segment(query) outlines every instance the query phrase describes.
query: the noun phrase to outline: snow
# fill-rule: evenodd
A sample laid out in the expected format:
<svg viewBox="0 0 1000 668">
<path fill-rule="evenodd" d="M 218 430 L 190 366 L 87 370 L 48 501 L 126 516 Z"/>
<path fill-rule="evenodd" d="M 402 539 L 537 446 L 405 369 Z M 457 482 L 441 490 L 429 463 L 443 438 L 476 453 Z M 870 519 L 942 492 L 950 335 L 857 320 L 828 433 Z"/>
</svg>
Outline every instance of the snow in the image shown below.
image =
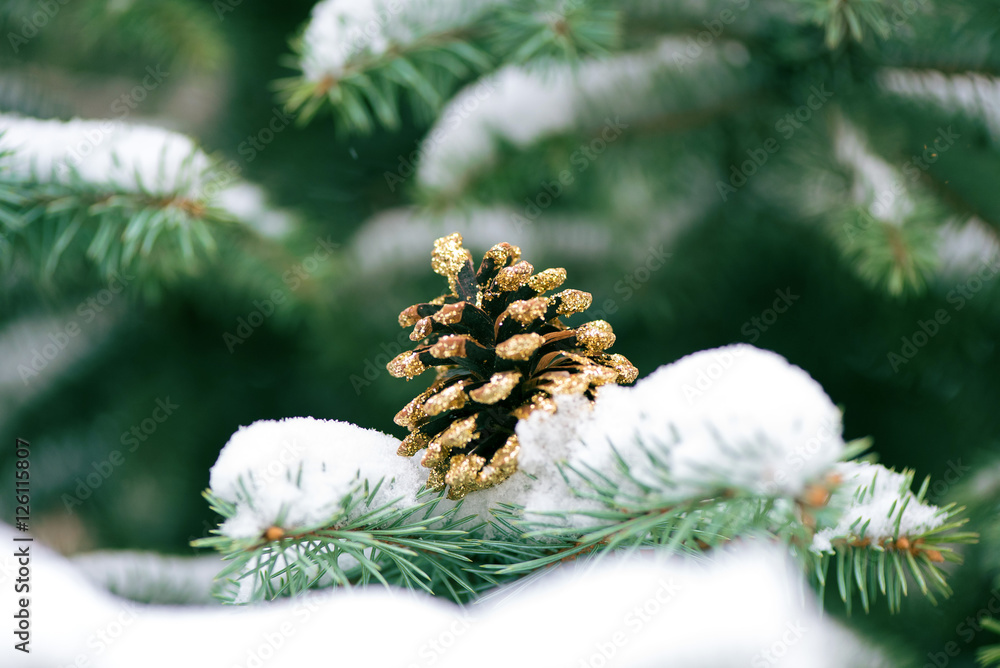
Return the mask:
<svg viewBox="0 0 1000 668">
<path fill-rule="evenodd" d="M 671 111 L 679 103 L 677 96 L 657 96 L 651 81 L 665 72 L 681 71 L 689 67 L 684 50 L 686 43 L 679 38 L 666 38 L 647 51 L 570 64 L 553 64 L 544 68 L 527 69 L 516 65 L 510 65 L 466 87 L 451 100 L 419 148 L 421 158 L 417 174 L 418 183 L 425 189 L 451 195 L 459 192 L 470 175 L 493 162 L 505 143 L 523 149 L 545 138 L 581 128 L 597 133 L 603 132 L 622 133 L 637 116 Z M 725 59 L 725 51 L 720 44 L 705 49 L 694 67 L 715 67 Z"/>
<path fill-rule="evenodd" d="M 574 490 L 588 492 L 575 473 L 567 471 L 569 485 L 559 463 L 588 474 L 595 470 L 615 481 L 623 495 L 646 495 L 622 473 L 616 459 L 626 462 L 633 477 L 652 488 L 655 499 L 671 502 L 715 496 L 727 488 L 754 494 L 788 498 L 798 497 L 810 483 L 821 481 L 843 454 L 841 413 L 814 379 L 779 355 L 743 343 L 695 353 L 658 369 L 632 387 L 603 386 L 593 404 L 580 397 L 557 396 L 555 414 L 537 412 L 515 426 L 520 443 L 519 470 L 501 485 L 467 495 L 461 513 L 477 513 L 482 520 L 492 519 L 490 510 L 502 504 L 522 505 L 531 520 L 582 529 L 601 523 L 585 514 L 571 514 L 561 517 L 541 517 L 542 513 L 578 513 L 602 509 L 598 502 L 580 497 Z M 650 462 L 650 452 L 665 465 L 670 477 L 662 478 Z"/>
<path fill-rule="evenodd" d="M 214 494 L 236 506 L 235 516 L 225 521 L 221 528 L 223 534 L 236 539 L 258 537 L 271 526 L 279 526 L 287 531 L 311 526 L 334 519 L 340 512 L 341 504 L 360 482 L 367 481 L 372 489 L 384 477 L 384 482 L 369 508 L 374 508 L 399 498 L 402 506 L 413 505 L 426 479 L 427 471 L 396 454 L 400 441 L 388 435 L 344 422 L 298 417 L 278 421 L 263 420 L 239 429 L 224 447 L 211 471 L 210 486 Z M 363 503 L 336 521 L 344 524 L 367 510 Z"/>
<path fill-rule="evenodd" d="M 911 478 L 876 464 L 865 462 L 842 462 L 834 470 L 843 477 L 843 482 L 831 496 L 829 507 L 841 510 L 836 526 L 822 528 L 815 534 L 811 550 L 818 552 L 831 552 L 833 540 L 841 539 L 869 538 L 874 544 L 886 538 L 894 539 L 899 536 L 916 537 L 943 524 L 947 513 L 936 506 L 918 502 L 910 487 Z M 860 530 L 868 522 L 865 532 Z M 898 534 L 896 528 L 897 519 L 899 523 Z"/>
<path fill-rule="evenodd" d="M 557 414 L 534 416 L 518 425 L 523 458 L 554 456 L 579 470 L 593 469 L 615 479 L 624 493 L 640 491 L 619 470 L 616 460 L 620 456 L 634 478 L 649 486 L 664 500 L 680 500 L 714 495 L 725 489 L 737 489 L 759 495 L 795 497 L 811 482 L 820 479 L 843 453 L 840 412 L 815 380 L 777 354 L 741 344 L 696 353 L 662 367 L 632 387 L 603 386 L 592 410 L 579 403 L 560 402 Z M 566 502 L 532 497 L 530 509 L 548 509 Z M 649 459 L 652 453 L 670 473 L 666 479 L 657 474 Z M 567 493 L 551 482 L 543 486 L 540 497 Z M 578 422 L 576 429 L 567 431 L 567 423 Z"/>
<path fill-rule="evenodd" d="M 897 169 L 867 149 L 868 143 L 857 128 L 841 117 L 837 119 L 835 137 L 834 152 L 838 160 L 853 171 L 855 175 L 851 196 L 857 205 L 866 207 L 870 215 L 877 220 L 899 224 L 914 210 L 914 203 L 904 188 L 905 181 Z"/>
<path fill-rule="evenodd" d="M 280 239 L 288 235 L 296 226 L 296 218 L 287 211 L 271 208 L 266 201 L 266 196 L 262 188 L 255 184 L 244 182 L 237 182 L 219 192 L 215 205 L 227 211 L 257 231 L 261 236 L 273 239 Z"/>
<path fill-rule="evenodd" d="M 213 581 L 226 564 L 218 555 L 183 557 L 163 555 L 153 552 L 101 551 L 72 556 L 71 561 L 84 578 L 96 586 L 120 596 L 144 603 L 209 603 L 213 601 L 212 592 Z"/>
<path fill-rule="evenodd" d="M 934 70 L 920 70 L 900 68 L 883 68 L 879 73 L 878 81 L 883 89 L 913 99 L 931 102 L 945 111 L 952 112 L 958 109 L 982 120 L 990 132 L 994 141 L 1000 141 L 1000 78 L 975 73 L 957 74 L 947 74 Z"/>
<path fill-rule="evenodd" d="M 189 137 L 154 126 L 124 123 L 112 119 L 94 120 L 75 119 L 68 121 L 33 119 L 10 114 L 0 114 L 0 150 L 11 150 L 14 154 L 3 159 L 4 168 L 16 179 L 70 184 L 78 179 L 91 186 L 114 191 L 199 198 L 211 160 Z"/>
<path fill-rule="evenodd" d="M 310 593 L 300 598 L 252 606 L 141 606 L 112 596 L 89 585 L 72 564 L 36 541 L 32 546 L 32 653 L 16 653 L 9 641 L 0 650 L 0 664 L 30 668 L 85 665 L 94 668 L 166 668 L 180 665 L 287 668 L 313 664 L 325 652 L 344 665 L 435 666 L 454 668 L 468 665 L 470 655 L 484 668 L 528 661 L 532 665 L 612 665 L 630 668 L 657 665 L 720 667 L 736 665 L 869 667 L 889 665 L 881 655 L 819 611 L 812 596 L 803 596 L 803 579 L 780 548 L 745 545 L 700 564 L 677 557 L 667 559 L 635 556 L 561 567 L 490 594 L 483 605 L 460 607 L 427 596 L 378 587 Z M 0 584 L 7 588 L 17 563 L 10 550 L 0 555 Z M 9 544 L 16 531 L 0 524 L 0 538 Z M 13 615 L 13 596 L 6 596 L 3 614 Z"/>
<path fill-rule="evenodd" d="M 937 250 L 941 265 L 939 271 L 943 276 L 969 277 L 979 272 L 993 270 L 1000 260 L 1000 244 L 991 229 L 980 218 L 972 217 L 965 221 L 951 220 L 940 228 Z"/>
<path fill-rule="evenodd" d="M 377 57 L 382 55 L 392 46 L 407 46 L 424 37 L 467 25 L 493 6 L 500 3 L 495 0 L 482 0 L 472 3 L 453 0 L 325 0 L 315 5 L 303 35 L 301 65 L 306 79 L 318 83 L 328 76 L 339 80 L 352 62 L 364 57 Z"/>
</svg>

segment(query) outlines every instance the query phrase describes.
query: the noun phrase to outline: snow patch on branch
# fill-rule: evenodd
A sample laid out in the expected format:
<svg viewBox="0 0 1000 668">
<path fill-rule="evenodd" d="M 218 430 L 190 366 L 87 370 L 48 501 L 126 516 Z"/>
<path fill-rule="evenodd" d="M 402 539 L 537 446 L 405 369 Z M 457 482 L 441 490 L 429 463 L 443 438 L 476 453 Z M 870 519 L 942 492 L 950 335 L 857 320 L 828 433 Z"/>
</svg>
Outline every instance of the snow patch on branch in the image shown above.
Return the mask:
<svg viewBox="0 0 1000 668">
<path fill-rule="evenodd" d="M 314 6 L 311 17 L 303 35 L 300 65 L 307 80 L 317 83 L 327 78 L 340 79 L 351 65 L 360 60 L 382 56 L 393 47 L 406 47 L 425 37 L 466 27 L 493 6 L 499 4 L 499 0 L 482 0 L 475 2 L 457 2 L 453 0 L 325 0 Z"/>
<path fill-rule="evenodd" d="M 398 440 L 383 433 L 343 422 L 300 417 L 277 421 L 263 420 L 239 429 L 224 447 L 211 471 L 210 486 L 216 496 L 236 506 L 236 514 L 221 525 L 221 533 L 232 538 L 255 538 L 274 525 L 287 531 L 318 524 L 336 517 L 343 501 L 366 480 L 371 488 L 385 478 L 370 508 L 375 508 L 402 497 L 401 506 L 412 506 L 426 479 L 426 471 L 397 455 Z M 349 513 L 338 521 L 349 522 L 354 518 Z M 364 503 L 354 513 L 367 512 Z"/>
<path fill-rule="evenodd" d="M 461 190 L 468 175 L 493 163 L 505 143 L 524 149 L 541 140 L 579 129 L 600 133 L 607 128 L 619 133 L 631 122 L 651 115 L 681 111 L 679 100 L 686 99 L 684 105 L 701 105 L 717 93 L 715 89 L 684 87 L 687 67 L 705 68 L 723 85 L 746 62 L 728 55 L 733 51 L 722 46 L 707 48 L 693 66 L 685 54 L 685 41 L 667 37 L 650 50 L 576 64 L 554 64 L 543 69 L 530 69 L 513 65 L 468 86 L 456 95 L 445 109 L 421 146 L 421 159 L 417 175 L 420 185 L 429 190 L 453 195 Z M 669 94 L 683 87 L 686 98 Z M 671 83 L 661 80 L 670 76 L 676 77 Z"/>
<path fill-rule="evenodd" d="M 935 506 L 919 502 L 911 490 L 912 474 L 899 473 L 879 465 L 866 462 L 842 462 L 834 470 L 843 477 L 843 484 L 831 495 L 829 507 L 841 509 L 841 513 L 835 526 L 823 528 L 814 535 L 811 550 L 818 552 L 832 552 L 834 540 L 854 541 L 867 539 L 876 544 L 886 539 L 901 537 L 916 537 L 942 525 L 947 518 L 947 512 Z"/>
<path fill-rule="evenodd" d="M 922 70 L 899 68 L 884 68 L 879 72 L 878 81 L 883 89 L 911 99 L 931 102 L 943 110 L 951 112 L 957 108 L 983 121 L 995 141 L 1000 141 L 1000 78 L 975 73 L 961 74 L 948 74 L 935 70 Z"/>
<path fill-rule="evenodd" d="M 854 175 L 851 197 L 857 205 L 866 207 L 870 215 L 875 219 L 899 225 L 915 210 L 914 202 L 906 190 L 901 172 L 868 149 L 868 142 L 856 127 L 843 118 L 838 118 L 836 123 L 834 153 L 838 160 L 852 171 Z"/>
<path fill-rule="evenodd" d="M 48 182 L 66 185 L 80 184 L 113 192 L 144 193 L 161 196 L 199 198 L 212 161 L 188 136 L 153 126 L 126 124 L 112 119 L 94 120 L 75 119 L 65 122 L 57 120 L 42 120 L 0 113 L 0 152 L 12 152 L 0 159 L 4 174 L 22 182 Z"/>
<path fill-rule="evenodd" d="M 800 495 L 808 484 L 821 478 L 843 454 L 841 413 L 813 378 L 775 353 L 740 344 L 696 353 L 659 369 L 632 387 L 607 386 L 601 389 L 592 410 L 584 403 L 558 399 L 559 410 L 553 415 L 535 414 L 517 426 L 522 455 L 529 463 L 538 451 L 581 471 L 599 472 L 617 481 L 624 493 L 653 495 L 677 501 L 714 495 L 731 488 L 758 495 L 793 497 Z M 531 509 L 549 509 L 568 503 L 544 497 L 568 493 L 553 484 L 539 499 L 531 499 Z M 638 485 L 648 486 L 653 492 L 642 491 Z"/>
</svg>

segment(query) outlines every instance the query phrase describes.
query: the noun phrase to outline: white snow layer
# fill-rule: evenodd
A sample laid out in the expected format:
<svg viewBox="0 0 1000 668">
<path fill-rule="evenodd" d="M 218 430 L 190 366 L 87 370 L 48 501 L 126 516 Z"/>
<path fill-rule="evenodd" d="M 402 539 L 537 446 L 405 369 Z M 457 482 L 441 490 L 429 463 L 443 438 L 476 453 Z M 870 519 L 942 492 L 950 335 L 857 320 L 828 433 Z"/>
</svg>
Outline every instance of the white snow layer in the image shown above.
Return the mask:
<svg viewBox="0 0 1000 668">
<path fill-rule="evenodd" d="M 395 453 L 400 442 L 392 436 L 344 422 L 298 417 L 278 421 L 263 420 L 241 428 L 230 438 L 211 470 L 210 486 L 214 494 L 236 506 L 236 514 L 221 525 L 222 533 L 233 538 L 254 538 L 273 525 L 286 530 L 310 526 L 335 518 L 347 496 L 366 480 L 372 486 L 385 479 L 370 509 L 402 497 L 401 506 L 413 505 L 426 479 L 427 471 Z M 367 510 L 363 503 L 350 514 L 336 521 L 346 522 Z"/>
<path fill-rule="evenodd" d="M 889 538 L 917 536 L 941 525 L 947 517 L 945 511 L 933 505 L 918 502 L 909 485 L 911 479 L 903 474 L 892 471 L 880 465 L 866 462 L 842 462 L 834 470 L 843 477 L 843 482 L 831 496 L 829 507 L 841 510 L 836 526 L 821 528 L 814 537 L 811 550 L 832 552 L 832 541 L 839 539 L 851 540 L 868 538 L 873 543 Z"/>
<path fill-rule="evenodd" d="M 453 0 L 324 0 L 314 6 L 310 20 L 305 29 L 302 41 L 301 67 L 307 80 L 318 82 L 327 77 L 340 78 L 351 62 L 359 58 L 381 56 L 391 47 L 405 47 L 424 37 L 466 26 L 493 6 L 499 4 L 498 0 L 480 0 L 476 2 L 465 2 Z"/>
<path fill-rule="evenodd" d="M 75 119 L 70 121 L 42 120 L 0 113 L 0 149 L 14 152 L 0 164 L 16 178 L 27 181 L 37 180 L 68 184 L 78 179 L 93 186 L 133 193 L 148 192 L 155 195 L 177 195 L 195 198 L 200 195 L 205 174 L 211 165 L 211 159 L 189 137 L 154 126 L 130 124 L 110 119 L 96 120 Z"/>
<path fill-rule="evenodd" d="M 851 196 L 857 205 L 866 207 L 869 213 L 874 219 L 899 224 L 914 210 L 914 204 L 905 187 L 905 182 L 899 170 L 869 150 L 867 141 L 856 127 L 842 117 L 837 119 L 834 151 L 838 160 L 853 171 L 855 175 Z"/>
<path fill-rule="evenodd" d="M 979 273 L 983 277 L 991 275 L 1000 261 L 1000 245 L 994 232 L 979 218 L 973 217 L 963 221 L 956 219 L 948 222 L 940 228 L 937 249 L 941 265 L 938 272 L 945 276 L 953 276 L 965 278 Z"/>
<path fill-rule="evenodd" d="M 152 552 L 114 551 L 100 551 L 71 556 L 72 564 L 79 569 L 82 576 L 96 586 L 122 597 L 146 603 L 213 603 L 212 590 L 213 581 L 226 564 L 218 555 L 187 557 L 170 556 Z"/>
<path fill-rule="evenodd" d="M 1000 78 L 970 72 L 966 74 L 946 74 L 940 71 L 897 68 L 883 68 L 879 73 L 878 81 L 884 89 L 912 99 L 928 101 L 949 112 L 959 109 L 982 120 L 989 130 L 994 141 L 1000 141 Z"/>
<path fill-rule="evenodd" d="M 787 498 L 799 496 L 810 482 L 821 480 L 843 453 L 841 414 L 815 380 L 777 354 L 741 344 L 696 353 L 661 368 L 632 387 L 602 387 L 595 403 L 569 395 L 555 398 L 560 409 L 552 416 L 539 412 L 516 425 L 521 445 L 518 471 L 503 484 L 465 497 L 462 514 L 477 514 L 483 521 L 492 519 L 491 510 L 502 504 L 522 505 L 532 513 L 598 510 L 597 502 L 581 498 L 565 480 L 559 463 L 584 471 L 590 468 L 616 480 L 623 494 L 640 494 L 640 489 L 621 472 L 618 457 L 628 465 L 630 475 L 653 489 L 657 498 L 675 501 L 715 495 L 726 489 Z M 427 470 L 395 454 L 399 441 L 392 437 L 345 423 L 291 417 L 279 422 L 262 420 L 233 434 L 211 472 L 212 492 L 237 506 L 236 515 L 223 523 L 222 533 L 234 538 L 254 538 L 273 525 L 288 529 L 313 525 L 336 516 L 342 500 L 361 480 L 373 485 L 385 477 L 376 505 L 402 496 L 401 505 L 414 504 Z M 594 524 L 594 520 L 582 516 L 569 518 L 573 525 Z M 652 454 L 668 471 L 666 478 L 650 463 Z M 569 481 L 586 491 L 572 472 Z"/>
<path fill-rule="evenodd" d="M 237 179 L 233 171 L 224 169 L 211 158 L 188 136 L 155 126 L 126 123 L 116 119 L 41 120 L 9 114 L 0 114 L 0 152 L 11 151 L 9 155 L 0 158 L 0 172 L 17 180 L 71 185 L 78 182 L 92 189 L 102 189 L 112 193 L 142 194 L 207 202 L 227 212 L 266 237 L 277 238 L 287 234 L 296 223 L 294 216 L 287 212 L 269 207 L 260 186 Z"/>
<path fill-rule="evenodd" d="M 782 552 L 750 546 L 720 554 L 703 566 L 677 557 L 667 560 L 638 557 L 602 560 L 594 567 L 563 567 L 490 594 L 484 604 L 461 608 L 431 597 L 377 587 L 351 590 L 339 589 L 256 606 L 173 607 L 133 604 L 92 587 L 68 561 L 36 542 L 30 544 L 32 572 L 30 598 L 31 654 L 18 653 L 9 640 L 0 650 L 0 664 L 28 668 L 75 665 L 93 668 L 173 668 L 180 665 L 283 668 L 311 665 L 327 653 L 342 665 L 429 666 L 452 668 L 469 665 L 469 656 L 485 668 L 526 662 L 531 665 L 612 665 L 627 668 L 668 665 L 720 668 L 736 665 L 792 667 L 885 666 L 886 659 L 828 617 L 821 616 L 811 596 L 802 597 L 803 580 Z M 11 549 L 0 554 L 0 586 L 10 587 L 19 567 Z M 3 615 L 11 620 L 17 605 L 15 596 L 4 596 Z M 0 525 L 0 539 L 9 545 L 12 537 L 25 537 L 6 525 Z"/>
<path fill-rule="evenodd" d="M 571 64 L 554 64 L 543 69 L 531 69 L 510 65 L 467 86 L 451 100 L 421 145 L 417 180 L 422 187 L 449 195 L 460 191 L 468 175 L 493 162 L 503 142 L 523 149 L 540 140 L 581 127 L 601 133 L 604 142 L 614 142 L 627 128 L 629 123 L 648 114 L 676 111 L 677 96 L 663 95 L 653 78 L 664 73 L 683 70 L 692 66 L 684 50 L 687 44 L 681 39 L 667 38 L 648 51 Z M 714 67 L 724 60 L 730 65 L 741 66 L 746 64 L 742 58 L 733 55 L 733 49 L 713 46 L 706 49 L 693 67 Z M 724 76 L 725 69 L 712 69 L 714 77 Z"/>
<path fill-rule="evenodd" d="M 579 470 L 594 469 L 616 480 L 625 494 L 639 492 L 621 473 L 616 460 L 619 455 L 635 478 L 654 489 L 661 498 L 672 500 L 696 498 L 733 488 L 756 494 L 792 497 L 799 495 L 807 484 L 822 477 L 840 457 L 843 451 L 841 413 L 811 376 L 776 353 L 742 344 L 698 352 L 664 366 L 632 387 L 607 386 L 601 389 L 592 410 L 585 402 L 560 397 L 555 415 L 537 414 L 517 424 L 523 469 L 539 478 L 522 501 L 528 510 L 541 511 L 565 509 L 574 502 L 552 461 L 562 461 Z M 667 479 L 656 474 L 649 461 L 653 454 L 669 472 Z"/>
<path fill-rule="evenodd" d="M 272 208 L 267 202 L 266 194 L 260 186 L 245 182 L 237 182 L 219 192 L 215 205 L 227 211 L 257 231 L 261 236 L 273 239 L 280 239 L 288 235 L 298 223 L 296 217 L 288 211 Z"/>
</svg>

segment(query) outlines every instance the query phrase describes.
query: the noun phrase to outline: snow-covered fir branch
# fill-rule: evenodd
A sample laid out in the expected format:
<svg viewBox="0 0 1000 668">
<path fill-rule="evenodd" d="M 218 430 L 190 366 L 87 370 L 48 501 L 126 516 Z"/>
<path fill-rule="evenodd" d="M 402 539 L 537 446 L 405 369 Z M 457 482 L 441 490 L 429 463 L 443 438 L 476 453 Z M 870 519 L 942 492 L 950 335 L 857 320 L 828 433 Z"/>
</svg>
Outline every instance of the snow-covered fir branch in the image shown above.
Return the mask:
<svg viewBox="0 0 1000 668">
<path fill-rule="evenodd" d="M 150 125 L 134 125 L 111 119 L 95 120 L 42 120 L 5 114 L 0 116 L 0 150 L 11 153 L 3 159 L 3 177 L 23 183 L 52 183 L 68 186 L 80 185 L 112 193 L 120 192 L 161 196 L 199 198 L 203 195 L 206 175 L 212 164 L 208 156 L 187 136 Z"/>
<path fill-rule="evenodd" d="M 464 88 L 449 103 L 421 145 L 417 178 L 419 185 L 427 191 L 452 198 L 461 192 L 467 181 L 492 164 L 505 144 L 524 149 L 544 139 L 573 131 L 592 132 L 606 144 L 619 138 L 632 124 L 644 122 L 656 116 L 675 114 L 718 104 L 752 85 L 744 47 L 734 42 L 710 47 L 693 60 L 685 53 L 686 43 L 678 38 L 665 38 L 650 49 L 577 64 L 555 64 L 539 69 L 512 64 Z M 710 76 L 715 84 L 710 87 L 692 85 L 695 80 Z"/>
<path fill-rule="evenodd" d="M 70 665 L 83 661 L 94 668 L 166 667 L 193 663 L 200 665 L 266 665 L 283 668 L 312 663 L 336 635 L 339 662 L 369 663 L 375 650 L 381 664 L 402 666 L 430 656 L 442 668 L 468 665 L 468 656 L 479 653 L 481 666 L 505 666 L 531 655 L 541 665 L 562 665 L 568 656 L 596 666 L 612 651 L 615 664 L 626 668 L 666 664 L 718 666 L 741 665 L 875 668 L 890 665 L 888 658 L 819 610 L 811 597 L 802 598 L 803 577 L 779 551 L 750 544 L 731 550 L 702 565 L 683 560 L 630 557 L 582 567 L 569 564 L 536 578 L 525 578 L 509 588 L 499 588 L 474 606 L 460 607 L 426 596 L 384 589 L 317 591 L 301 598 L 252 607 L 137 605 L 92 586 L 74 563 L 37 544 L 32 550 L 32 564 L 48 577 L 32 580 L 34 634 L 30 666 Z M 16 557 L 6 552 L 0 559 L 0 573 L 17 571 Z M 517 628 L 516 642 L 497 643 L 497 629 Z M 8 541 L 16 535 L 14 528 L 0 524 L 0 537 Z"/>
<path fill-rule="evenodd" d="M 234 160 L 224 164 L 206 154 L 191 137 L 155 126 L 124 123 L 119 119 L 58 121 L 0 114 L 0 230 L 49 277 L 64 258 L 80 259 L 84 256 L 106 274 L 135 267 L 140 257 L 142 274 L 170 276 L 193 265 L 195 258 L 215 253 L 218 235 L 231 232 L 237 236 L 249 232 L 272 238 L 286 234 L 297 225 L 293 214 L 269 207 L 260 188 L 239 178 L 241 168 Z M 28 224 L 14 223 L 23 218 Z"/>
<path fill-rule="evenodd" d="M 1000 141 L 1000 78 L 974 72 L 962 74 L 947 74 L 942 71 L 899 68 L 885 68 L 879 72 L 878 81 L 884 89 L 902 97 L 930 103 L 947 112 L 959 110 L 981 121 L 989 131 L 994 143 Z"/>
<path fill-rule="evenodd" d="M 222 450 L 211 472 L 210 485 L 213 495 L 223 502 L 231 504 L 234 510 L 220 528 L 222 534 L 234 539 L 259 539 L 271 527 L 290 533 L 336 517 L 343 523 L 348 523 L 364 512 L 363 506 L 341 514 L 343 507 L 366 481 L 373 487 L 384 479 L 372 501 L 376 506 L 399 500 L 403 507 L 413 506 L 426 478 L 426 472 L 396 455 L 397 439 L 373 430 L 367 430 L 348 423 L 307 418 L 289 418 L 281 421 L 261 420 L 237 431 Z"/>
<path fill-rule="evenodd" d="M 209 498 L 225 519 L 215 536 L 197 543 L 219 549 L 233 561 L 220 577 L 233 578 L 232 599 L 241 602 L 297 593 L 308 588 L 378 581 L 435 590 L 447 583 L 457 598 L 474 594 L 496 578 L 507 579 L 574 558 L 624 547 L 658 546 L 699 551 L 754 537 L 785 543 L 823 583 L 832 553 L 838 560 L 838 578 L 876 576 L 881 568 L 882 591 L 895 609 L 906 590 L 905 569 L 925 593 L 949 593 L 937 562 L 960 559 L 953 546 L 974 539 L 959 532 L 958 509 L 928 506 L 909 490 L 912 474 L 897 474 L 867 463 L 837 463 L 859 451 L 842 440 L 841 413 L 815 380 L 777 354 L 741 344 L 696 353 L 661 368 L 631 387 L 604 386 L 594 402 L 580 396 L 556 396 L 554 412 L 539 411 L 516 425 L 520 446 L 518 471 L 502 484 L 470 494 L 456 504 L 424 490 L 426 471 L 396 454 L 398 439 L 345 423 L 301 418 L 258 422 L 233 434 L 212 471 Z M 876 553 L 888 551 L 901 562 L 889 574 Z M 488 553 L 491 562 L 478 569 L 460 565 Z M 850 602 L 851 588 L 841 587 L 842 596 Z M 858 553 L 857 563 L 843 558 Z"/>
<path fill-rule="evenodd" d="M 353 68 L 363 68 L 364 63 L 379 59 L 391 52 L 400 53 L 416 46 L 423 40 L 437 36 L 445 36 L 454 31 L 469 28 L 472 23 L 490 9 L 501 4 L 500 0 L 486 0 L 482 2 L 466 2 L 458 0 L 324 0 L 315 5 L 302 37 L 300 63 L 305 79 L 314 83 L 340 80 Z"/>
<path fill-rule="evenodd" d="M 913 472 L 898 473 L 880 465 L 867 462 L 845 462 L 837 465 L 836 474 L 843 481 L 830 500 L 830 506 L 839 511 L 839 519 L 835 525 L 821 528 L 813 538 L 812 549 L 819 552 L 832 552 L 834 542 L 863 545 L 874 544 L 880 547 L 899 545 L 901 540 L 919 550 L 921 537 L 941 527 L 949 517 L 949 511 L 923 502 L 922 498 L 911 491 Z M 932 550 L 931 560 L 938 561 L 944 559 L 939 553 Z"/>
</svg>

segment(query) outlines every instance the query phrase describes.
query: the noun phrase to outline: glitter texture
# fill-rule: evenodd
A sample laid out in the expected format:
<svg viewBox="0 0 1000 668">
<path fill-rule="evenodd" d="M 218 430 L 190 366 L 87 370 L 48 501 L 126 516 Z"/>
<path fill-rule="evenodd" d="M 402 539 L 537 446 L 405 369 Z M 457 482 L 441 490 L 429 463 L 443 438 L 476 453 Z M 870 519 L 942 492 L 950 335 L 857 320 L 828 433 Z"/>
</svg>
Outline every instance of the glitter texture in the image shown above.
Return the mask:
<svg viewBox="0 0 1000 668">
<path fill-rule="evenodd" d="M 544 342 L 544 337 L 536 333 L 527 333 L 513 336 L 505 341 L 497 345 L 496 350 L 497 355 L 504 359 L 520 361 L 526 361 Z"/>
<path fill-rule="evenodd" d="M 417 321 L 414 326 L 414 329 L 409 336 L 411 341 L 419 341 L 427 337 L 432 332 L 432 322 L 431 317 L 426 317 Z"/>
<path fill-rule="evenodd" d="M 429 440 L 426 435 L 418 431 L 414 431 L 409 434 L 401 443 L 397 450 L 397 454 L 404 457 L 408 457 L 412 456 L 428 445 Z"/>
<path fill-rule="evenodd" d="M 404 377 L 409 380 L 425 371 L 428 367 L 420 361 L 418 353 L 413 352 L 407 352 L 399 355 L 387 364 L 387 368 L 392 376 L 399 378 Z"/>
<path fill-rule="evenodd" d="M 495 279 L 495 285 L 497 289 L 504 292 L 508 292 L 516 290 L 529 281 L 534 268 L 529 262 L 521 261 L 514 265 L 503 269 L 498 273 Z"/>
<path fill-rule="evenodd" d="M 506 314 L 518 322 L 523 325 L 528 325 L 533 321 L 544 317 L 548 307 L 548 300 L 541 298 L 517 301 L 511 304 L 506 310 Z M 503 320 L 503 316 L 501 316 L 501 321 Z"/>
<path fill-rule="evenodd" d="M 567 315 L 584 312 L 591 306 L 593 299 L 591 293 L 573 289 L 567 289 L 551 297 L 553 301 L 558 300 L 557 315 Z"/>
<path fill-rule="evenodd" d="M 521 378 L 521 373 L 517 371 L 508 371 L 493 374 L 488 384 L 469 392 L 469 396 L 475 401 L 479 403 L 491 405 L 508 397 L 513 389 L 519 382 Z"/>
<path fill-rule="evenodd" d="M 600 352 L 612 346 L 615 341 L 615 336 L 610 324 L 603 320 L 597 320 L 585 324 L 576 329 L 578 343 L 586 348 L 589 352 Z"/>
<path fill-rule="evenodd" d="M 466 337 L 461 335 L 448 335 L 440 338 L 429 350 L 430 354 L 437 359 L 446 359 L 452 357 L 465 357 L 466 353 Z"/>
<path fill-rule="evenodd" d="M 629 384 L 635 381 L 638 376 L 638 369 L 626 358 L 622 355 L 618 354 L 607 354 L 598 358 L 598 361 L 609 366 L 617 371 L 619 376 L 617 382 L 620 384 Z"/>
<path fill-rule="evenodd" d="M 521 445 L 514 433 L 518 421 L 536 412 L 552 413 L 557 409 L 554 397 L 569 394 L 591 403 L 604 384 L 633 382 L 638 372 L 623 356 L 604 353 L 616 339 L 606 321 L 589 322 L 576 329 L 567 327 L 558 317 L 585 311 L 593 301 L 591 294 L 570 288 L 546 298 L 540 294 L 557 289 L 566 281 L 566 269 L 554 268 L 535 273 L 531 263 L 521 260 L 521 249 L 504 242 L 491 247 L 476 270 L 459 234 L 452 234 L 435 241 L 431 268 L 448 279 L 449 293 L 406 309 L 398 316 L 401 326 L 414 328 L 410 339 L 419 342 L 417 350 L 401 354 L 387 365 L 393 376 L 411 378 L 431 366 L 437 371 L 432 385 L 396 415 L 396 422 L 411 432 L 398 448 L 399 455 L 411 457 L 424 449 L 421 464 L 430 469 L 427 485 L 433 489 L 447 488 L 452 500 L 500 483 L 516 473 Z"/>
<path fill-rule="evenodd" d="M 426 400 L 421 408 L 428 416 L 435 416 L 446 410 L 452 410 L 463 407 L 467 400 L 467 396 L 464 391 L 465 381 L 460 381 L 435 394 Z"/>
<path fill-rule="evenodd" d="M 462 247 L 462 237 L 458 232 L 438 239 L 434 243 L 434 249 L 432 255 L 432 268 L 434 272 L 447 278 L 452 294 L 457 292 L 456 284 L 458 273 L 467 262 L 471 262 L 471 253 Z"/>
<path fill-rule="evenodd" d="M 549 268 L 529 278 L 528 284 L 536 293 L 540 294 L 560 287 L 565 281 L 567 277 L 567 271 L 563 268 Z"/>
</svg>

